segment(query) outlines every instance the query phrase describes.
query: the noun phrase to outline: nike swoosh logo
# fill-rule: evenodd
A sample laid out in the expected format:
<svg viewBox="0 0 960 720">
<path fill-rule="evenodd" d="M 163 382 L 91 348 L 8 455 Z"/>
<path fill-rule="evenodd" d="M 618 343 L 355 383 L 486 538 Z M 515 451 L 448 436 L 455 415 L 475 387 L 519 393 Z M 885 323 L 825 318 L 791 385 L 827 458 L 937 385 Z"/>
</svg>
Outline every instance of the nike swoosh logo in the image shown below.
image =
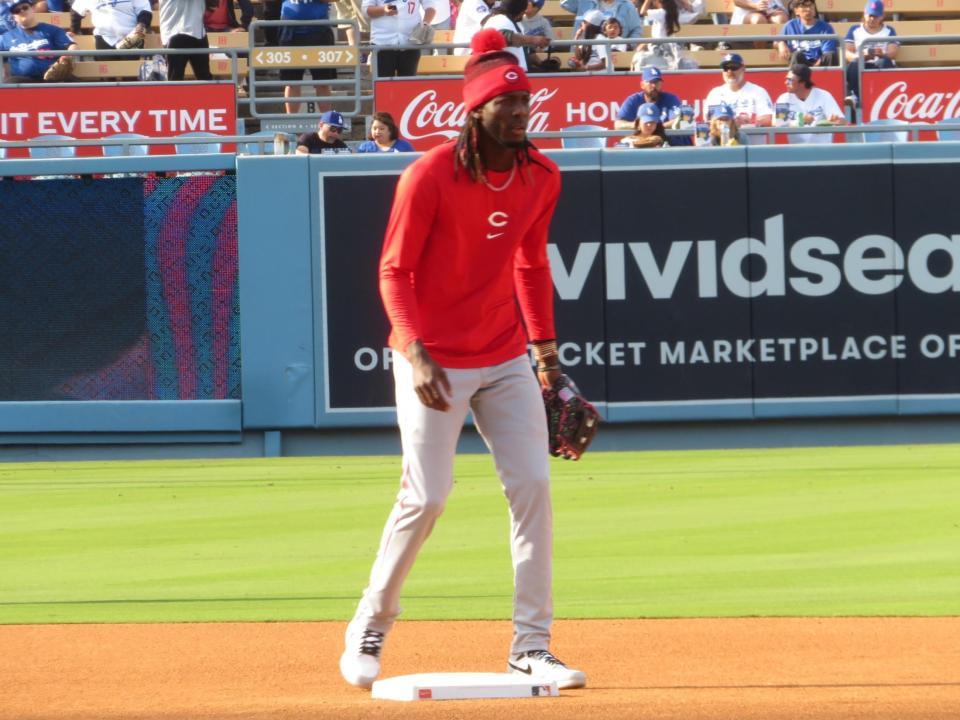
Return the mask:
<svg viewBox="0 0 960 720">
<path fill-rule="evenodd" d="M 501 232 L 499 233 L 487 233 L 486 238 L 489 239 L 494 239 L 505 234 L 505 233 Z"/>
<path fill-rule="evenodd" d="M 528 663 L 527 667 L 521 667 L 510 662 L 508 662 L 509 667 L 519 672 L 530 675 L 532 674 L 532 668 Z"/>
</svg>

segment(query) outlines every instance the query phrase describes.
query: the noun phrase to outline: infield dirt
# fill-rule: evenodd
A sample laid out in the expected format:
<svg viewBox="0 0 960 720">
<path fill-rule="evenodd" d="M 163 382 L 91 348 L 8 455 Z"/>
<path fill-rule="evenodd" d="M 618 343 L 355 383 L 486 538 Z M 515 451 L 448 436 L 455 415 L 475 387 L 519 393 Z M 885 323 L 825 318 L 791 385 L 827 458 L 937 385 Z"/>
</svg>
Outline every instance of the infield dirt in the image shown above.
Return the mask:
<svg viewBox="0 0 960 720">
<path fill-rule="evenodd" d="M 199 720 L 361 718 L 509 718 L 717 720 L 801 719 L 860 720 L 960 718 L 960 618 L 821 618 L 557 621 L 553 648 L 560 657 L 587 672 L 590 686 L 552 699 L 394 703 L 371 700 L 368 692 L 344 684 L 336 666 L 342 643 L 343 623 L 254 623 L 106 625 L 0 625 L 0 720 L 145 720 L 149 718 Z M 508 622 L 443 622 L 405 621 L 390 636 L 384 653 L 383 676 L 438 671 L 503 671 L 510 632 Z"/>
</svg>

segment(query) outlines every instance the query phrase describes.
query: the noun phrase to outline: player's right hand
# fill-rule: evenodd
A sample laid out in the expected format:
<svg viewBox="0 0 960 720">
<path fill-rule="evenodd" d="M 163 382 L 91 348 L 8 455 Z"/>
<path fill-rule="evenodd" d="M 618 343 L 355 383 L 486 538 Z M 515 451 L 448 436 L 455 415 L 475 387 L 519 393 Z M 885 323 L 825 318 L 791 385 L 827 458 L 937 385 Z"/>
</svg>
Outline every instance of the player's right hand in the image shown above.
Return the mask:
<svg viewBox="0 0 960 720">
<path fill-rule="evenodd" d="M 452 389 L 444 368 L 435 362 L 423 346 L 418 340 L 413 342 L 407 347 L 406 354 L 413 368 L 413 380 L 415 392 L 422 403 L 429 408 L 440 411 L 446 411 L 451 407 L 447 399 L 452 396 Z"/>
</svg>

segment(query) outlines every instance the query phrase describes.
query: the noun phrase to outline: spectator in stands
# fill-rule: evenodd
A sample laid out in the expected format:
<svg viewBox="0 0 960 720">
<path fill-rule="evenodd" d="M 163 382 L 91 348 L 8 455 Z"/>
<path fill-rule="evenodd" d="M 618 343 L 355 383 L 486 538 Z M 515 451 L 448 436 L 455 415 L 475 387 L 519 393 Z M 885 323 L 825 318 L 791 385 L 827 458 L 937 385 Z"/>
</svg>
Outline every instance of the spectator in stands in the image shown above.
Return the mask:
<svg viewBox="0 0 960 720">
<path fill-rule="evenodd" d="M 150 27 L 153 16 L 149 0 L 74 0 L 71 9 L 71 29 L 74 34 L 80 33 L 82 20 L 85 15 L 90 13 L 96 50 L 141 48 L 144 44 L 144 37 Z"/>
<path fill-rule="evenodd" d="M 527 67 L 525 48 L 545 49 L 551 42 L 546 36 L 536 35 L 526 35 L 523 31 L 521 23 L 528 5 L 528 0 L 501 0 L 499 4 L 481 20 L 481 27 L 495 29 L 503 35 L 507 46 L 505 50 L 515 56 L 519 65 L 526 71 Z"/>
<path fill-rule="evenodd" d="M 432 22 L 435 11 L 433 7 L 421 6 L 420 0 L 363 0 L 362 9 L 370 21 L 371 35 L 371 44 L 377 47 L 376 60 L 377 77 L 416 76 L 421 50 L 417 49 L 396 49 L 396 46 L 413 44 L 410 35 L 421 22 L 428 25 Z"/>
<path fill-rule="evenodd" d="M 840 107 L 831 94 L 815 86 L 812 80 L 812 72 L 810 67 L 800 62 L 790 67 L 785 79 L 786 91 L 777 98 L 777 107 L 786 106 L 786 125 L 799 127 L 827 123 L 837 125 L 846 124 L 846 120 Z M 790 143 L 831 143 L 834 135 L 826 133 L 792 134 L 788 136 Z"/>
<path fill-rule="evenodd" d="M 241 14 L 239 22 L 237 19 L 234 0 L 207 0 L 207 9 L 204 14 L 204 22 L 207 32 L 238 32 L 247 30 L 254 17 L 254 10 L 251 0 L 238 0 Z"/>
<path fill-rule="evenodd" d="M 342 139 L 342 134 L 345 128 L 343 116 L 338 111 L 327 111 L 322 114 L 320 118 L 317 131 L 300 135 L 297 141 L 296 154 L 319 154 L 325 151 L 337 152 L 343 150 L 349 151 L 348 147 Z"/>
<path fill-rule="evenodd" d="M 15 0 L 0 0 L 0 35 L 16 28 L 17 26 L 14 18 L 10 11 L 11 3 Z"/>
<path fill-rule="evenodd" d="M 360 144 L 357 149 L 357 153 L 375 153 L 386 152 L 390 153 L 401 152 L 411 152 L 415 150 L 408 141 L 399 137 L 399 131 L 393 118 L 388 112 L 375 112 L 372 117 L 369 139 Z"/>
<path fill-rule="evenodd" d="M 684 103 L 675 94 L 662 91 L 662 73 L 658 68 L 650 66 L 643 69 L 642 73 L 641 92 L 632 94 L 625 99 L 621 106 L 614 124 L 615 129 L 627 129 L 634 128 L 640 107 L 645 104 L 652 104 L 659 108 L 661 121 L 665 128 L 675 129 L 679 127 L 681 120 L 681 108 Z M 692 138 L 681 135 L 671 137 L 671 145 L 678 146 L 688 146 L 692 144 Z"/>
<path fill-rule="evenodd" d="M 730 25 L 751 24 L 755 25 L 764 24 L 785 24 L 788 20 L 788 13 L 781 0 L 734 0 L 735 9 L 731 17 Z"/>
<path fill-rule="evenodd" d="M 714 110 L 722 104 L 729 105 L 733 110 L 738 126 L 758 126 L 767 127 L 772 125 L 774 108 L 767 91 L 754 83 L 746 81 L 745 74 L 746 70 L 742 56 L 736 53 L 727 53 L 721 60 L 721 69 L 724 80 L 723 84 L 710 90 L 703 104 L 703 117 L 709 121 Z"/>
<path fill-rule="evenodd" d="M 590 44 L 573 45 L 572 56 L 568 61 L 568 65 L 571 69 L 588 71 L 603 69 L 606 63 L 601 57 L 598 45 Z M 605 17 L 599 10 L 593 9 L 586 12 L 575 34 L 575 38 L 585 40 L 594 40 L 601 36 L 601 30 Z"/>
<path fill-rule="evenodd" d="M 335 44 L 335 38 L 331 25 L 309 25 L 305 26 L 282 26 L 277 40 L 281 46 L 331 46 Z M 302 21 L 329 20 L 329 0 L 283 0 L 281 11 L 281 20 Z M 284 88 L 285 106 L 287 114 L 296 112 L 299 103 L 290 100 L 301 96 L 301 87 L 297 85 L 289 85 Z M 338 74 L 335 68 L 308 68 L 313 81 L 334 80 Z M 303 80 L 304 75 L 303 69 L 280 69 L 280 80 L 293 81 Z M 319 97 L 328 97 L 331 92 L 330 86 L 326 84 L 314 85 L 314 92 Z M 322 109 L 329 109 L 329 103 L 317 104 Z"/>
<path fill-rule="evenodd" d="M 846 78 L 849 95 L 847 99 L 852 105 L 857 106 L 859 91 L 859 76 L 858 57 L 862 55 L 864 68 L 879 69 L 895 67 L 895 59 L 899 49 L 899 44 L 891 39 L 897 36 L 895 29 L 884 22 L 884 6 L 882 0 L 869 0 L 865 5 L 863 22 L 850 28 L 845 37 L 845 55 L 847 63 Z"/>
<path fill-rule="evenodd" d="M 543 37 L 547 38 L 547 46 L 549 51 L 549 45 L 555 37 L 551 23 L 545 16 L 541 15 L 540 11 L 545 4 L 545 0 L 530 0 L 521 23 L 521 27 L 525 35 Z M 535 51 L 533 46 L 525 47 L 528 72 L 555 72 L 561 69 L 558 60 L 549 56 L 545 57 Z"/>
<path fill-rule="evenodd" d="M 617 52 L 624 53 L 628 51 L 628 45 L 624 42 L 614 44 L 597 46 L 601 58 L 604 62 L 604 68 L 608 65 L 615 68 L 617 59 Z M 606 17 L 601 28 L 601 32 L 603 37 L 608 40 L 623 40 L 622 33 L 622 27 L 619 20 L 615 17 Z"/>
<path fill-rule="evenodd" d="M 809 39 L 780 41 L 776 43 L 779 55 L 782 60 L 789 59 L 791 65 L 801 63 L 812 66 L 829 66 L 838 64 L 837 41 L 833 39 L 824 39 L 820 37 L 812 37 Z M 833 35 L 835 32 L 831 24 L 820 17 L 815 0 L 791 0 L 790 8 L 796 16 L 784 25 L 781 35 L 807 35 L 812 36 Z"/>
<path fill-rule="evenodd" d="M 453 39 L 453 43 L 466 43 L 468 47 L 461 47 L 454 50 L 454 55 L 469 55 L 471 52 L 469 44 L 473 36 L 481 29 L 483 20 L 490 12 L 495 0 L 463 0 L 458 11 Z"/>
<path fill-rule="evenodd" d="M 204 26 L 203 17 L 205 10 L 205 0 L 159 0 L 159 21 L 161 40 L 164 46 L 169 49 L 205 49 L 210 47 Z M 195 54 L 169 54 L 168 59 L 168 79 L 172 81 L 184 80 L 186 66 L 188 61 L 197 80 L 212 80 L 208 53 L 197 53 Z"/>
<path fill-rule="evenodd" d="M 356 20 L 361 33 L 369 33 L 370 29 L 369 19 L 362 10 L 362 0 L 335 0 L 334 2 L 337 13 L 337 19 L 344 20 Z M 359 45 L 359 40 L 352 26 L 346 26 L 344 29 L 346 40 L 348 45 L 355 46 Z"/>
<path fill-rule="evenodd" d="M 650 148 L 669 147 L 668 139 L 661 119 L 660 108 L 652 103 L 646 103 L 640 106 L 634 125 L 634 133 L 620 141 L 616 147 L 626 147 L 639 149 Z"/>
<path fill-rule="evenodd" d="M 263 20 L 268 21 L 275 21 L 281 18 L 282 0 L 264 0 L 263 16 Z M 276 26 L 263 27 L 263 31 L 266 45 L 271 46 L 275 46 L 279 44 L 279 36 L 280 28 Z"/>
<path fill-rule="evenodd" d="M 68 2 L 65 0 L 37 0 L 35 3 L 35 8 L 37 12 L 51 13 L 56 12 L 67 12 L 70 8 Z"/>
<path fill-rule="evenodd" d="M 716 106 L 710 120 L 709 133 L 709 146 L 734 146 L 742 144 L 742 138 L 734 113 L 734 108 L 724 103 Z"/>
<path fill-rule="evenodd" d="M 423 0 L 424 6 L 432 6 L 435 12 L 431 25 L 435 31 L 452 29 L 451 4 L 451 0 Z M 445 55 L 449 54 L 449 49 L 435 49 L 433 54 L 441 54 Z"/>
<path fill-rule="evenodd" d="M 657 39 L 669 38 L 679 32 L 682 24 L 680 2 L 686 3 L 686 0 L 643 0 L 639 13 L 651 24 L 651 37 Z M 651 43 L 640 46 L 632 64 L 635 70 L 647 65 L 653 65 L 666 69 L 678 69 L 688 67 L 697 67 L 696 63 L 686 62 L 682 55 L 683 46 L 679 43 Z"/>
<path fill-rule="evenodd" d="M 562 0 L 560 5 L 563 9 L 575 14 L 574 26 L 579 28 L 586 13 L 594 9 L 599 10 L 605 17 L 615 17 L 620 21 L 623 32 L 623 37 L 630 39 L 640 38 L 642 34 L 642 24 L 636 6 L 629 0 Z"/>
<path fill-rule="evenodd" d="M 51 24 L 39 22 L 33 0 L 16 0 L 8 8 L 16 23 L 16 27 L 0 36 L 0 50 L 15 51 L 73 50 L 78 47 L 64 30 Z M 17 83 L 42 82 L 55 64 L 63 67 L 57 69 L 56 74 L 63 77 L 50 77 L 48 81 L 59 82 L 69 75 L 73 62 L 70 56 L 64 55 L 59 57 L 47 55 L 41 56 L 14 56 L 7 59 L 10 75 L 6 78 L 6 82 Z"/>
</svg>

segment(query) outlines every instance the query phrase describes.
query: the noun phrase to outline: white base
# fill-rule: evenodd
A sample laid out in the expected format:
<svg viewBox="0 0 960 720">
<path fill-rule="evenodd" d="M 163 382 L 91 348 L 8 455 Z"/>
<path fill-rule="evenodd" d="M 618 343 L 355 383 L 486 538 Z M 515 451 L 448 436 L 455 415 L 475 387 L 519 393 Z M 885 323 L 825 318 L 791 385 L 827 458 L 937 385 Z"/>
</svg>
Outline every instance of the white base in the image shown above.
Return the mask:
<svg viewBox="0 0 960 720">
<path fill-rule="evenodd" d="M 502 698 L 559 697 L 559 692 L 556 682 L 540 682 L 514 674 L 500 673 L 426 673 L 400 676 L 377 681 L 372 685 L 372 699 L 404 701 Z"/>
</svg>

